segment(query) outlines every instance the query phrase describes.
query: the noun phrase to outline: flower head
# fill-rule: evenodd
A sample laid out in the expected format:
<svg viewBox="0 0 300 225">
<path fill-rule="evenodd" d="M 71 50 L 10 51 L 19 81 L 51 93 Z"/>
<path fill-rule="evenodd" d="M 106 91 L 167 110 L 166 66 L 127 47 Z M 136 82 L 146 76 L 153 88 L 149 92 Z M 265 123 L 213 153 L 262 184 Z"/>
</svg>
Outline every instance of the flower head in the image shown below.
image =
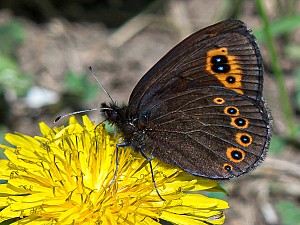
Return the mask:
<svg viewBox="0 0 300 225">
<path fill-rule="evenodd" d="M 177 224 L 223 224 L 225 217 L 222 210 L 228 208 L 228 204 L 222 200 L 207 197 L 199 193 L 199 191 L 216 191 L 221 190 L 216 182 L 192 176 L 177 168 L 165 164 L 155 159 L 151 161 L 158 190 L 165 200 L 164 202 L 158 195 L 153 185 L 149 163 L 144 157 L 129 148 L 125 149 L 120 148 L 118 157 L 119 165 L 114 181 L 114 176 L 116 168 L 116 144 L 120 142 L 120 137 L 107 132 L 103 124 L 96 126 L 84 115 L 82 126 L 71 116 L 69 126 L 51 129 L 44 123 L 40 123 L 41 136 L 31 137 L 20 133 L 6 135 L 6 140 L 16 147 L 11 147 L 0 145 L 8 159 L 0 160 L 0 179 L 8 182 L 0 185 L 0 222 L 10 219 L 16 219 L 18 224 L 158 224 L 161 219 Z"/>
</svg>

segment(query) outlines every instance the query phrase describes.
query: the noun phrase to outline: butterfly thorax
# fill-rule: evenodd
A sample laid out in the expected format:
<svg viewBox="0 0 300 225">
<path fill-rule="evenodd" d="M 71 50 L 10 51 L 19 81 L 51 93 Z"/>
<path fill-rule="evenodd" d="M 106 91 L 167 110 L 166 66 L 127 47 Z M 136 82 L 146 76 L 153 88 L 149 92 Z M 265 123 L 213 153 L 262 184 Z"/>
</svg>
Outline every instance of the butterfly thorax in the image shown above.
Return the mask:
<svg viewBox="0 0 300 225">
<path fill-rule="evenodd" d="M 128 114 L 128 107 L 127 105 L 119 106 L 114 103 L 102 103 L 101 105 L 101 109 L 102 115 L 106 118 L 108 122 L 116 126 L 119 131 L 122 132 L 123 135 L 122 135 L 125 141 L 129 145 L 133 147 L 137 150 L 139 150 L 142 145 L 143 147 L 143 143 L 145 138 L 144 131 L 145 121 L 143 120 L 139 120 L 136 118 L 131 118 Z"/>
</svg>

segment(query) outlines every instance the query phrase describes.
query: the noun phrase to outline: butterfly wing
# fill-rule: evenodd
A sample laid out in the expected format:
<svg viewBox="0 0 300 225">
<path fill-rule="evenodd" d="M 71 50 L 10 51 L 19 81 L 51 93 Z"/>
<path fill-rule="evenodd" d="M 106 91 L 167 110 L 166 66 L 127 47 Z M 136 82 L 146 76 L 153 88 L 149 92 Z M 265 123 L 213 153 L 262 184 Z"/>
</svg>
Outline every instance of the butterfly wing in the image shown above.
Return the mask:
<svg viewBox="0 0 300 225">
<path fill-rule="evenodd" d="M 168 163 L 178 166 L 195 175 L 218 179 L 225 179 L 240 175 L 256 167 L 265 154 L 268 147 L 271 134 L 270 122 L 271 117 L 262 98 L 263 78 L 263 69 L 261 55 L 255 39 L 250 30 L 242 21 L 228 20 L 216 24 L 199 31 L 193 34 L 178 44 L 147 72 L 134 89 L 130 97 L 128 108 L 128 116 L 144 132 L 140 139 L 132 139 L 139 148 Z"/>
<path fill-rule="evenodd" d="M 245 96 L 237 94 L 233 91 L 217 87 L 201 87 L 175 94 L 148 106 L 141 114 L 147 118 L 147 127 L 145 130 L 146 142 L 145 140 L 146 151 L 165 162 L 179 167 L 194 175 L 218 179 L 226 179 L 238 176 L 255 168 L 264 157 L 269 145 L 271 130 L 270 122 L 271 118 L 266 105 L 263 101 L 258 105 L 251 99 Z"/>
<path fill-rule="evenodd" d="M 208 27 L 193 34 L 181 42 L 171 50 L 155 65 L 147 72 L 135 87 L 130 97 L 129 104 L 129 115 L 133 116 L 137 115 L 139 111 L 152 102 L 169 97 L 167 95 L 201 86 L 224 87 L 235 91 L 240 94 L 246 95 L 258 102 L 260 101 L 262 93 L 263 77 L 263 67 L 260 52 L 254 37 L 251 31 L 243 22 L 236 20 L 227 20 Z M 219 55 L 222 63 L 215 62 L 218 58 Z M 218 69 L 226 68 L 223 72 Z"/>
</svg>

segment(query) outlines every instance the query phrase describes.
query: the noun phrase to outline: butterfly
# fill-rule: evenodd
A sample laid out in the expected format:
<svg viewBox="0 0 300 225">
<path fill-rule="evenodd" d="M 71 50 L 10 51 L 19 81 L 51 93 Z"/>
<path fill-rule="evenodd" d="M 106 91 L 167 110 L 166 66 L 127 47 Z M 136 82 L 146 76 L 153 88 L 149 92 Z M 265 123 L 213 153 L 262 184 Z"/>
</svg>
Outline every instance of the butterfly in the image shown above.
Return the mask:
<svg viewBox="0 0 300 225">
<path fill-rule="evenodd" d="M 266 102 L 262 96 L 263 86 L 263 62 L 257 42 L 250 28 L 240 20 L 226 20 L 205 28 L 189 36 L 174 47 L 145 74 L 132 91 L 128 104 L 120 106 L 113 101 L 101 104 L 101 111 L 104 117 L 122 133 L 124 141 L 119 146 L 130 146 L 136 151 L 141 153 L 148 159 L 152 156 L 164 162 L 178 167 L 191 174 L 212 179 L 229 179 L 247 173 L 257 167 L 265 157 L 270 143 L 272 130 L 272 118 Z"/>
</svg>

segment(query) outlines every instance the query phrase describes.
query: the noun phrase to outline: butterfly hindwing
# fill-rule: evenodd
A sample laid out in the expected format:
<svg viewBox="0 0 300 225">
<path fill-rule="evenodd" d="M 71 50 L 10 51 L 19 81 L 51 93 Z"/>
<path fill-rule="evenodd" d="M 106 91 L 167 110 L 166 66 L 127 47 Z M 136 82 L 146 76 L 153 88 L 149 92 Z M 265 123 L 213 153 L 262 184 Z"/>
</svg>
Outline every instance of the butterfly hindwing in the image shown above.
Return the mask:
<svg viewBox="0 0 300 225">
<path fill-rule="evenodd" d="M 242 95 L 238 95 L 233 91 L 222 88 L 214 87 L 205 87 L 174 94 L 167 99 L 157 102 L 141 113 L 148 118 L 148 125 L 149 129 L 144 130 L 147 137 L 147 149 L 152 155 L 170 164 L 178 166 L 190 173 L 195 175 L 217 179 L 224 179 L 240 175 L 249 171 L 263 159 L 269 144 L 269 133 L 270 135 L 269 113 L 262 101 L 262 105 L 254 104 L 253 100 Z"/>
</svg>

